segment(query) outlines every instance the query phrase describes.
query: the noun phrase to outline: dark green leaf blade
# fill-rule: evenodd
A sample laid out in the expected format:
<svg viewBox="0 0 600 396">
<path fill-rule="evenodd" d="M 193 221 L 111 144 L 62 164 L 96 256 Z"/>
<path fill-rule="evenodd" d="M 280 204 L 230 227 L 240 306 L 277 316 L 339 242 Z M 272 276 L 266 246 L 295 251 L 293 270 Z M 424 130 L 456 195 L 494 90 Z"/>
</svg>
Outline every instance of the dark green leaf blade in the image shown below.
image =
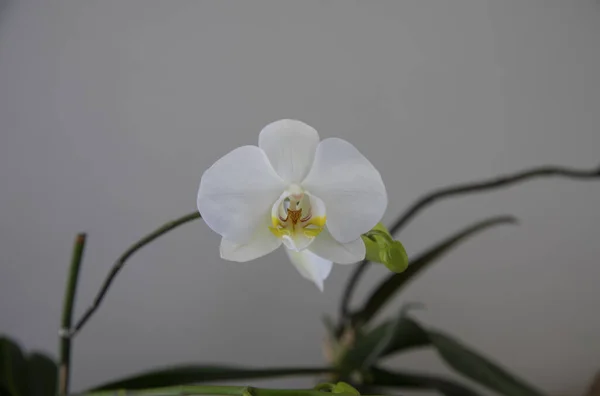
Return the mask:
<svg viewBox="0 0 600 396">
<path fill-rule="evenodd" d="M 428 336 L 418 325 L 402 316 L 398 321 L 388 321 L 376 327 L 370 331 L 358 336 L 352 349 L 348 350 L 342 359 L 341 366 L 343 372 L 348 373 L 355 370 L 360 370 L 369 368 L 365 364 L 378 349 L 382 342 L 386 342 L 386 349 L 380 352 L 381 357 L 386 356 L 399 351 L 424 346 L 430 343 Z M 390 335 L 390 331 L 394 331 L 390 340 L 385 339 Z"/>
<path fill-rule="evenodd" d="M 500 216 L 485 220 L 462 230 L 451 237 L 439 243 L 410 262 L 407 269 L 401 273 L 389 275 L 370 296 L 360 311 L 354 315 L 354 320 L 364 323 L 368 322 L 387 302 L 391 297 L 405 286 L 419 273 L 459 243 L 478 232 L 482 231 L 487 228 L 501 224 L 512 224 L 516 223 L 516 218 L 509 216 Z"/>
<path fill-rule="evenodd" d="M 508 396 L 542 396 L 543 393 L 521 379 L 511 374 L 505 369 L 485 358 L 468 347 L 462 344 L 455 339 L 438 331 L 426 330 L 410 318 L 406 317 L 406 321 L 412 321 L 414 325 L 421 328 L 423 332 L 427 334 L 432 346 L 434 346 L 441 357 L 448 365 L 461 374 L 500 394 Z"/>
<path fill-rule="evenodd" d="M 55 362 L 50 358 L 42 354 L 36 353 L 32 353 L 27 360 L 27 396 L 46 396 L 56 394 L 57 384 L 58 368 Z"/>
<path fill-rule="evenodd" d="M 477 392 L 466 386 L 442 377 L 402 372 L 392 372 L 378 368 L 374 368 L 370 371 L 371 377 L 370 386 L 399 388 L 406 389 L 424 389 L 429 390 L 433 389 L 446 396 L 480 396 Z"/>
<path fill-rule="evenodd" d="M 509 396 L 542 396 L 541 392 L 522 380 L 509 373 L 504 369 L 497 365 L 463 345 L 456 340 L 442 333 L 431 331 L 429 334 L 430 339 L 440 355 L 451 367 L 466 376 L 499 393 Z"/>
<path fill-rule="evenodd" d="M 0 394 L 4 396 L 4 394 L 11 396 L 25 396 L 26 385 L 27 381 L 26 364 L 22 351 L 18 345 L 6 337 L 0 337 Z"/>
<path fill-rule="evenodd" d="M 277 377 L 299 375 L 316 375 L 331 372 L 331 369 L 323 368 L 275 368 L 257 369 L 226 366 L 214 366 L 191 365 L 187 366 L 176 366 L 152 371 L 107 383 L 90 390 L 94 391 L 120 389 L 139 389 L 180 385 L 199 383 L 211 381 L 218 381 Z"/>
</svg>

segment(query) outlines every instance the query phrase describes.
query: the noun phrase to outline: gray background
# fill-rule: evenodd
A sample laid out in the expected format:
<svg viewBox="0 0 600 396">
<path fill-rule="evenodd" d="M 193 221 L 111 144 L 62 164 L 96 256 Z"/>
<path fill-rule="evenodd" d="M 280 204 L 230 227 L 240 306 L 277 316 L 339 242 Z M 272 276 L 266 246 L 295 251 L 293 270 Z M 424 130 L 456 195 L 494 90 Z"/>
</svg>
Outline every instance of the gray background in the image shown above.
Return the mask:
<svg viewBox="0 0 600 396">
<path fill-rule="evenodd" d="M 391 197 L 385 220 L 389 222 L 419 195 L 433 188 L 548 163 L 590 168 L 600 163 L 600 3 L 581 0 L 422 0 L 377 2 L 339 1 L 87 1 L 27 0 L 4 3 L 0 23 L 0 332 L 13 335 L 26 346 L 55 354 L 62 293 L 74 233 L 87 230 L 89 238 L 76 312 L 84 311 L 116 256 L 135 240 L 163 222 L 194 210 L 196 192 L 202 171 L 235 146 L 257 143 L 259 129 L 273 120 L 290 117 L 310 123 L 325 137 L 339 136 L 355 144 L 380 170 Z M 430 324 L 451 332 L 553 394 L 580 394 L 600 364 L 600 273 L 598 233 L 600 183 L 547 179 L 496 193 L 443 202 L 416 219 L 400 237 L 411 255 L 467 224 L 491 215 L 509 213 L 521 218 L 521 226 L 493 229 L 460 247 L 408 289 L 404 301 L 422 301 L 428 308 L 418 316 Z M 334 314 L 350 267 L 336 266 L 321 295 L 313 284 L 300 278 L 281 250 L 255 262 L 239 264 L 219 260 L 218 237 L 199 221 L 180 229 L 137 254 L 117 280 L 103 307 L 75 342 L 75 389 L 158 365 L 181 362 L 207 362 L 258 365 L 321 365 L 322 314 Z M 390 361 L 390 367 L 446 372 L 433 353 L 418 352 Z M 371 271 L 357 294 L 363 296 L 387 270 L 379 267 Z M 290 386 L 311 384 L 308 378 L 276 382 Z"/>
</svg>

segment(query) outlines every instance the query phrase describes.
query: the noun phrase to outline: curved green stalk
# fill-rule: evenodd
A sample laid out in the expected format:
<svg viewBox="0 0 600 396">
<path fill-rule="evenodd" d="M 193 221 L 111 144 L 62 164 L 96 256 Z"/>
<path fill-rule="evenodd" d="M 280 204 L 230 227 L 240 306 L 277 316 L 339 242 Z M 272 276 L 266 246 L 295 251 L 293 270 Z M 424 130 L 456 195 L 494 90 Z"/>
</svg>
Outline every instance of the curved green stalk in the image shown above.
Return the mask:
<svg viewBox="0 0 600 396">
<path fill-rule="evenodd" d="M 516 184 L 531 179 L 541 177 L 561 177 L 578 180 L 587 180 L 600 179 L 600 167 L 587 170 L 573 169 L 556 166 L 543 166 L 478 182 L 460 184 L 432 191 L 419 199 L 403 213 L 397 219 L 390 228 L 390 234 L 394 235 L 399 231 L 418 213 L 438 200 L 466 194 L 482 192 Z M 344 290 L 340 305 L 341 327 L 347 324 L 351 314 L 349 306 L 352 295 L 359 281 L 371 262 L 365 259 L 353 271 Z"/>
<path fill-rule="evenodd" d="M 193 220 L 201 218 L 200 212 L 193 212 L 165 224 L 144 237 L 134 244 L 121 255 L 114 264 L 111 270 L 107 276 L 92 305 L 86 311 L 70 331 L 68 337 L 74 337 L 86 323 L 99 307 L 113 281 L 118 273 L 124 266 L 127 260 L 135 253 L 143 247 L 168 232 L 180 226 Z"/>
</svg>

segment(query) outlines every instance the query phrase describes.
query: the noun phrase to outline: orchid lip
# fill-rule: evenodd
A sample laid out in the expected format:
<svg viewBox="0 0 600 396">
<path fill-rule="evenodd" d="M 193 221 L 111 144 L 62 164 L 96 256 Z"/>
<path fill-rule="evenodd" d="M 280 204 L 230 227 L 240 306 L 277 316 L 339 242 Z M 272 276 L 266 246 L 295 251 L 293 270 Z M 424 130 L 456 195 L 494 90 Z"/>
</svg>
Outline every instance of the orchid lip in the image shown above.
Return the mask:
<svg viewBox="0 0 600 396">
<path fill-rule="evenodd" d="M 276 237 L 280 238 L 287 248 L 296 251 L 301 251 L 310 245 L 316 236 L 320 234 L 324 227 L 326 222 L 325 209 L 324 205 L 320 199 L 311 195 L 307 192 L 297 185 L 291 185 L 280 197 L 273 205 L 272 209 L 270 230 Z"/>
</svg>

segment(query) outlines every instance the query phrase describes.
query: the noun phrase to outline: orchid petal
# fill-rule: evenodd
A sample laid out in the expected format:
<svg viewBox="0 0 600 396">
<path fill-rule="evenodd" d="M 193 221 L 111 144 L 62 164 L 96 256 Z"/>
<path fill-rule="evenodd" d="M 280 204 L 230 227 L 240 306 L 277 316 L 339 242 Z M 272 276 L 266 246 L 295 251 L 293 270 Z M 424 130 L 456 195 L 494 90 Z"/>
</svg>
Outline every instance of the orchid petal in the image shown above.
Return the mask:
<svg viewBox="0 0 600 396">
<path fill-rule="evenodd" d="M 319 136 L 316 130 L 303 122 L 295 120 L 284 119 L 272 123 L 263 128 L 259 136 L 259 146 L 266 154 L 270 162 L 274 169 L 282 179 L 289 183 L 299 183 L 308 173 L 313 162 L 316 149 L 319 143 Z"/>
<path fill-rule="evenodd" d="M 341 243 L 334 239 L 326 227 L 315 239 L 308 248 L 312 253 L 338 264 L 349 264 L 361 261 L 366 257 L 366 248 L 364 242 L 360 237 L 357 239 L 348 243 Z"/>
<path fill-rule="evenodd" d="M 254 236 L 247 244 L 238 244 L 222 238 L 220 249 L 221 258 L 231 261 L 244 262 L 256 259 L 265 255 L 277 249 L 282 243 L 282 241 L 270 232 L 267 221 L 256 229 Z M 266 215 L 265 219 L 270 219 Z"/>
<path fill-rule="evenodd" d="M 239 244 L 245 244 L 250 242 L 256 229 L 264 220 L 265 215 L 268 219 L 271 206 L 285 188 L 285 184 L 272 169 L 264 152 L 256 146 L 243 146 L 232 151 L 215 162 L 202 176 L 197 199 L 198 210 L 209 227 L 229 241 Z"/>
<path fill-rule="evenodd" d="M 301 186 L 324 201 L 327 212 L 327 226 L 332 236 L 340 242 L 347 243 L 359 239 L 360 235 L 370 230 L 380 221 L 387 206 L 387 193 L 379 172 L 375 168 L 353 145 L 341 139 L 331 138 L 322 141 L 317 148 L 313 166 Z"/>
<path fill-rule="evenodd" d="M 285 249 L 291 261 L 301 275 L 305 278 L 314 282 L 321 292 L 323 291 L 324 285 L 324 281 L 330 273 L 333 265 L 331 261 L 322 258 L 307 250 L 299 252 Z"/>
</svg>

